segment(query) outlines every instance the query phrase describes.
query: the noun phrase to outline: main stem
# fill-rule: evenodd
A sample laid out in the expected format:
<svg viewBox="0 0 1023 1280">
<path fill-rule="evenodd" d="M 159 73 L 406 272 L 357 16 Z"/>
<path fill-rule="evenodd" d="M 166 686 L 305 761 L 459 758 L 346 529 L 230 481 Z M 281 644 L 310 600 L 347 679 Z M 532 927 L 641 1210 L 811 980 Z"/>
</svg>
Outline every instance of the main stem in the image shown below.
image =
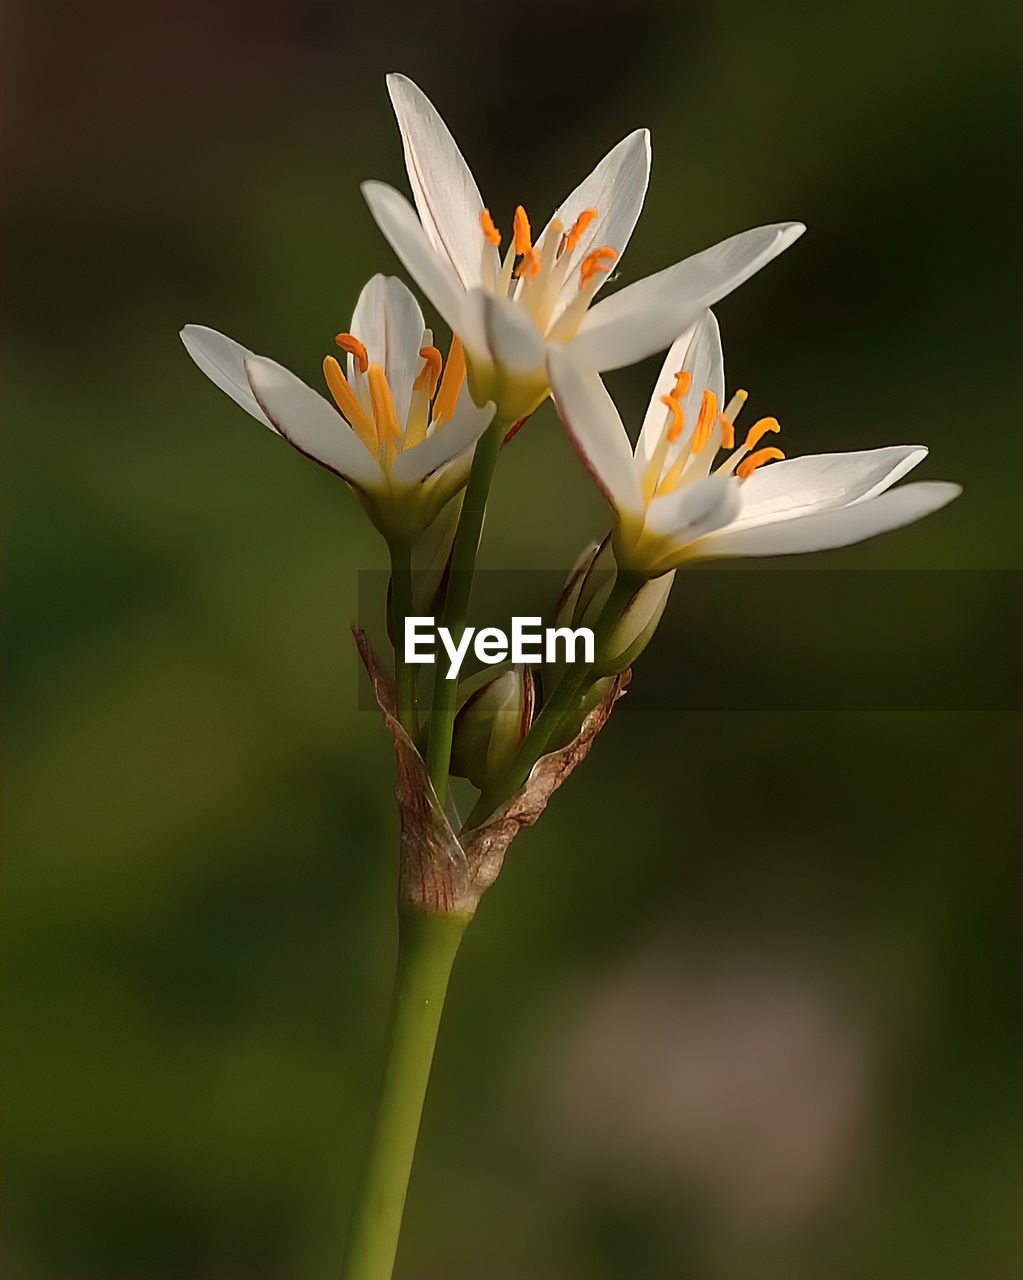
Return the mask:
<svg viewBox="0 0 1023 1280">
<path fill-rule="evenodd" d="M 415 675 L 411 667 L 405 660 L 403 635 L 405 618 L 414 612 L 413 597 L 412 549 L 410 539 L 395 539 L 389 541 L 391 564 L 391 629 L 395 663 L 395 688 L 398 717 L 402 725 L 414 740 L 418 732 L 418 710 Z"/>
<path fill-rule="evenodd" d="M 398 961 L 389 1027 L 389 1049 L 372 1140 L 346 1248 L 341 1280 L 390 1280 L 396 1254 L 406 1194 L 443 1005 L 452 965 L 470 916 L 465 913 L 440 913 L 408 905 L 400 908 Z"/>
<path fill-rule="evenodd" d="M 509 424 L 496 418 L 477 444 L 452 548 L 449 577 L 441 622 L 457 644 L 463 634 L 468 615 L 473 575 L 481 538 L 486 506 L 501 446 Z M 446 679 L 442 663 L 437 664 L 426 754 L 426 763 L 434 789 L 442 807 L 446 802 L 458 681 Z"/>
</svg>

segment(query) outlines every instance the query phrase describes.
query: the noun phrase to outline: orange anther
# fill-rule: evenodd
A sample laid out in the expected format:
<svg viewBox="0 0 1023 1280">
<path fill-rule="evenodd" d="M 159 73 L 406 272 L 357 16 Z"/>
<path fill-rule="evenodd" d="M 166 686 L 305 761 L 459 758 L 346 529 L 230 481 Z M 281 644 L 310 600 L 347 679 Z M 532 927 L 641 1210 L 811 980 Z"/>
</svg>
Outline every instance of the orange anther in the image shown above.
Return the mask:
<svg viewBox="0 0 1023 1280">
<path fill-rule="evenodd" d="M 581 264 L 580 270 L 581 276 L 580 285 L 585 283 L 598 273 L 610 271 L 612 264 L 617 258 L 617 251 L 609 247 L 604 247 L 595 250 L 588 254 Z"/>
<path fill-rule="evenodd" d="M 441 353 L 436 347 L 427 346 L 420 349 L 419 354 L 425 361 L 424 367 L 416 378 L 413 385 L 414 389 L 420 391 L 425 390 L 430 397 L 434 395 L 440 375 L 443 363 Z"/>
<path fill-rule="evenodd" d="M 740 480 L 745 480 L 760 466 L 770 461 L 784 459 L 785 455 L 781 450 L 775 447 L 766 447 L 749 456 L 740 463 L 737 469 L 737 475 Z"/>
<path fill-rule="evenodd" d="M 336 344 L 343 350 L 349 353 L 355 358 L 360 373 L 366 373 L 369 364 L 367 352 L 363 343 L 351 334 L 347 333 L 338 333 L 335 339 Z"/>
<path fill-rule="evenodd" d="M 722 413 L 718 420 L 721 428 L 722 436 L 722 448 L 730 450 L 734 448 L 735 440 L 735 435 L 734 424 Z"/>
<path fill-rule="evenodd" d="M 580 213 L 565 237 L 564 244 L 564 250 L 569 252 L 574 250 L 585 231 L 597 216 L 597 209 L 587 209 Z"/>
<path fill-rule="evenodd" d="M 361 405 L 346 379 L 339 363 L 334 356 L 326 356 L 323 361 L 323 372 L 330 391 L 341 413 L 367 448 L 374 452 L 376 448 L 376 430 L 372 421 Z"/>
<path fill-rule="evenodd" d="M 769 432 L 780 432 L 780 425 L 775 417 L 765 417 L 756 421 L 750 429 L 746 437 L 743 448 L 749 451 L 755 449 L 760 440 Z"/>
<path fill-rule="evenodd" d="M 460 392 L 466 376 L 466 365 L 463 348 L 459 338 L 455 336 L 452 341 L 438 392 L 433 405 L 432 416 L 435 425 L 440 426 L 453 416 Z"/>
<path fill-rule="evenodd" d="M 676 380 L 673 395 L 680 398 L 688 393 L 690 389 L 692 381 L 691 372 L 685 369 L 680 369 L 675 376 Z"/>
<path fill-rule="evenodd" d="M 516 208 L 513 219 L 514 250 L 517 255 L 527 254 L 532 249 L 531 230 L 529 220 L 524 208 L 520 205 Z"/>
<path fill-rule="evenodd" d="M 710 390 L 704 390 L 696 426 L 693 433 L 692 449 L 694 454 L 698 454 L 708 442 L 714 425 L 718 417 L 718 402 L 716 394 Z"/>
<path fill-rule="evenodd" d="M 678 441 L 684 428 L 684 411 L 679 399 L 674 395 L 665 395 L 661 397 L 661 401 L 671 412 L 672 420 L 668 429 L 668 442 L 673 443 Z"/>
<path fill-rule="evenodd" d="M 480 223 L 486 239 L 492 246 L 499 247 L 501 242 L 501 234 L 494 223 L 489 210 L 485 208 L 480 212 Z"/>
<path fill-rule="evenodd" d="M 540 256 L 536 249 L 532 247 L 526 251 L 514 273 L 516 277 L 534 278 L 541 271 L 541 261 Z"/>
<path fill-rule="evenodd" d="M 368 370 L 368 378 L 371 401 L 379 440 L 388 444 L 401 440 L 402 432 L 397 419 L 396 411 L 391 390 L 383 369 L 379 364 L 373 363 Z"/>
</svg>

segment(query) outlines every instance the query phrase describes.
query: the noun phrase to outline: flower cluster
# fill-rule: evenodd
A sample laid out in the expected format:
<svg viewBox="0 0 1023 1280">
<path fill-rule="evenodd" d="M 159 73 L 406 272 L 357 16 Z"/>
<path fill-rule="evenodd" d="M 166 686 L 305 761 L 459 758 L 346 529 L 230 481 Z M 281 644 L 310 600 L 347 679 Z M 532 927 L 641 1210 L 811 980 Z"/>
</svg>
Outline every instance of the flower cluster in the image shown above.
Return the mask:
<svg viewBox="0 0 1023 1280">
<path fill-rule="evenodd" d="M 642 129 L 625 136 L 563 201 L 537 235 L 523 205 L 505 225 L 493 216 L 447 126 L 421 90 L 404 76 L 391 75 L 387 85 L 400 130 L 413 203 L 384 183 L 366 182 L 362 189 L 371 213 L 402 264 L 453 334 L 445 360 L 413 294 L 398 279 L 377 275 L 365 286 L 348 329 L 335 337 L 344 361 L 331 354 L 322 361 L 327 398 L 274 362 L 205 327 L 187 325 L 181 336 L 196 365 L 255 418 L 348 483 L 388 542 L 392 555 L 391 621 L 413 611 L 413 555 L 445 509 L 454 517 L 438 602 L 452 629 L 464 628 L 471 579 L 489 487 L 501 446 L 550 394 L 573 445 L 611 508 L 611 530 L 603 545 L 585 555 L 566 595 L 568 616 L 592 620 L 599 649 L 587 670 L 544 672 L 538 689 L 530 672 L 506 671 L 466 697 L 459 717 L 457 695 L 437 679 L 428 717 L 419 706 L 418 681 L 395 652 L 397 719 L 423 757 L 441 804 L 453 769 L 474 780 L 483 792 L 478 814 L 491 813 L 523 786 L 540 757 L 579 729 L 581 716 L 653 634 L 678 566 L 706 557 L 776 555 L 842 546 L 913 521 L 952 500 L 959 487 L 934 481 L 891 487 L 927 455 L 918 444 L 785 460 L 773 416 L 738 427 L 747 392 L 726 395 L 719 327 L 709 308 L 792 244 L 805 229 L 794 221 L 743 232 L 600 299 L 601 289 L 618 269 L 643 205 L 650 171 L 650 135 Z M 599 375 L 668 348 L 635 447 Z M 596 563 L 606 571 L 603 586 L 594 587 Z"/>
</svg>

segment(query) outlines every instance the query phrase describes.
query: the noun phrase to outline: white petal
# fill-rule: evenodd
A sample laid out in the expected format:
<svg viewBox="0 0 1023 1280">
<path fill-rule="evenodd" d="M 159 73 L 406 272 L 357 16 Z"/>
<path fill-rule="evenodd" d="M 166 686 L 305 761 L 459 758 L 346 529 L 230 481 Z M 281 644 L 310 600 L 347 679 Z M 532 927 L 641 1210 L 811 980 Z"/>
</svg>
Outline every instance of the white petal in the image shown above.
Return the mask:
<svg viewBox="0 0 1023 1280">
<path fill-rule="evenodd" d="M 645 506 L 629 439 L 613 402 L 597 374 L 581 366 L 563 348 L 552 347 L 547 358 L 552 392 L 559 415 L 577 452 L 609 503 L 619 515 L 642 521 Z"/>
<path fill-rule="evenodd" d="M 738 483 L 733 477 L 711 476 L 681 487 L 673 493 L 656 498 L 651 503 L 647 511 L 646 529 L 652 536 L 668 538 L 679 544 L 690 541 L 730 523 L 739 509 Z"/>
<path fill-rule="evenodd" d="M 413 208 L 403 196 L 388 185 L 378 182 L 364 182 L 360 188 L 378 226 L 405 267 L 453 331 L 461 333 L 462 312 L 464 291 L 459 278 L 447 258 L 433 248 Z"/>
<path fill-rule="evenodd" d="M 453 417 L 424 441 L 400 455 L 391 466 L 391 479 L 396 486 L 410 486 L 417 484 L 434 471 L 464 454 L 468 456 L 494 416 L 494 405 L 490 403 L 482 409 L 477 409 L 467 394 L 462 394 Z"/>
<path fill-rule="evenodd" d="M 813 511 L 843 507 L 870 499 L 891 486 L 926 457 L 927 449 L 922 446 L 893 446 L 872 450 L 806 456 L 772 463 L 757 469 L 740 487 L 742 502 L 735 528 L 752 527 L 807 514 Z"/>
<path fill-rule="evenodd" d="M 255 418 L 272 430 L 277 430 L 257 402 L 248 383 L 245 372 L 245 362 L 253 353 L 228 337 L 208 327 L 196 325 L 186 325 L 179 334 L 188 353 L 196 364 L 215 384 Z"/>
<path fill-rule="evenodd" d="M 943 482 L 917 482 L 883 493 L 878 497 L 842 508 L 750 528 L 734 533 L 730 530 L 708 536 L 691 548 L 692 559 L 722 556 L 759 556 L 791 554 L 846 546 L 910 523 L 939 509 L 959 495 L 962 486 Z"/>
<path fill-rule="evenodd" d="M 585 231 L 573 253 L 578 263 L 595 248 L 610 247 L 616 251 L 619 261 L 631 236 L 643 205 L 650 174 L 650 137 L 648 129 L 638 129 L 620 141 L 559 207 L 554 215 L 566 233 L 584 210 L 597 209 L 597 216 Z M 578 288 L 578 273 L 572 270 L 567 277 L 553 312 L 552 323 L 576 295 Z M 541 246 L 550 229 L 550 222 L 537 243 Z"/>
<path fill-rule="evenodd" d="M 686 428 L 680 446 L 690 433 L 698 417 L 704 390 L 711 390 L 717 396 L 720 408 L 724 407 L 724 378 L 723 357 L 718 323 L 709 309 L 670 348 L 659 375 L 643 422 L 637 452 L 645 461 L 649 461 L 662 435 L 669 413 L 661 398 L 674 388 L 677 373 L 683 368 L 691 374 L 691 389 L 682 399 Z"/>
<path fill-rule="evenodd" d="M 392 74 L 387 77 L 387 86 L 402 136 L 407 173 L 422 224 L 433 247 L 447 257 L 465 288 L 480 284 L 484 251 L 490 256 L 496 269 L 498 252 L 486 241 L 479 219 L 484 205 L 471 172 L 445 123 L 424 93 L 404 75 Z"/>
<path fill-rule="evenodd" d="M 390 386 L 399 423 L 407 422 L 413 383 L 423 364 L 419 352 L 422 346 L 425 323 L 419 304 L 407 286 L 395 277 L 375 275 L 362 290 L 351 321 L 351 333 L 364 343 L 370 363 L 379 363 L 383 368 Z M 353 381 L 352 360 L 349 356 L 349 382 Z"/>
<path fill-rule="evenodd" d="M 546 354 L 546 342 L 527 311 L 510 299 L 497 297 L 479 288 L 469 293 L 465 310 L 466 318 L 472 317 L 467 327 L 473 332 L 482 331 L 488 353 L 495 364 L 514 374 L 522 375 L 535 373 L 543 368 Z"/>
<path fill-rule="evenodd" d="M 630 364 L 668 345 L 705 308 L 722 298 L 792 244 L 805 229 L 802 223 L 787 223 L 758 228 L 736 235 L 660 272 L 635 283 L 597 304 L 584 317 L 576 341 L 579 357 L 602 371 Z"/>
<path fill-rule="evenodd" d="M 339 412 L 321 396 L 282 366 L 266 358 L 252 356 L 244 362 L 247 378 L 257 401 L 278 432 L 299 451 L 365 490 L 378 489 L 385 484 L 382 469 Z"/>
</svg>

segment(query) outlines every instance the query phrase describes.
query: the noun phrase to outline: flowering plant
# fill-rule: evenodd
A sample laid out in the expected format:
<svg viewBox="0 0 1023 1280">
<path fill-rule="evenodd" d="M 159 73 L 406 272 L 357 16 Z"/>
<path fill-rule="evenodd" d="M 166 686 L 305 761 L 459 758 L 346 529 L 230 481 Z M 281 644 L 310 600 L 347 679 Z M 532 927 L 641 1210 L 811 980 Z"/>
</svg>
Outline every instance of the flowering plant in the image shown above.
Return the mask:
<svg viewBox="0 0 1023 1280">
<path fill-rule="evenodd" d="M 620 260 L 642 209 L 650 169 L 649 136 L 640 129 L 620 141 L 561 205 L 536 237 L 523 207 L 516 208 L 507 245 L 448 129 L 423 93 L 404 76 L 387 81 L 400 129 L 414 204 L 380 182 L 362 186 L 372 214 L 397 255 L 453 332 L 446 362 L 415 298 L 398 279 L 375 275 L 362 291 L 349 328 L 334 339 L 346 358 L 322 360 L 329 400 L 276 363 L 203 326 L 188 325 L 181 337 L 194 362 L 253 417 L 346 482 L 386 541 L 392 565 L 387 607 L 393 662 L 382 662 L 359 630 L 355 637 L 397 752 L 400 819 L 399 950 L 390 1044 L 373 1139 L 349 1236 L 344 1271 L 347 1280 L 384 1280 L 391 1275 L 418 1128 L 448 978 L 462 935 L 518 831 L 538 820 L 549 799 L 589 751 L 662 617 L 677 570 L 693 560 L 728 555 L 764 556 L 842 546 L 915 520 L 956 497 L 957 485 L 928 481 L 892 488 L 928 451 L 917 444 L 786 460 L 778 445 L 762 443 L 780 430 L 775 417 L 758 418 L 740 439 L 735 424 L 747 393 L 726 396 L 720 335 L 710 307 L 795 241 L 804 228 L 793 221 L 744 232 L 597 302 L 596 296 Z M 514 665 L 462 686 L 437 666 L 431 696 L 401 637 L 421 608 L 416 579 L 431 543 L 442 547 L 443 568 L 431 593 L 446 635 L 462 643 L 490 487 L 502 448 L 550 392 L 572 444 L 611 508 L 611 532 L 583 553 L 556 608 L 557 623 L 588 630 L 591 643 L 581 660 Z M 599 374 L 667 350 L 635 448 Z M 448 789 L 452 775 L 467 778 L 479 793 L 467 818 L 460 819 Z"/>
</svg>

